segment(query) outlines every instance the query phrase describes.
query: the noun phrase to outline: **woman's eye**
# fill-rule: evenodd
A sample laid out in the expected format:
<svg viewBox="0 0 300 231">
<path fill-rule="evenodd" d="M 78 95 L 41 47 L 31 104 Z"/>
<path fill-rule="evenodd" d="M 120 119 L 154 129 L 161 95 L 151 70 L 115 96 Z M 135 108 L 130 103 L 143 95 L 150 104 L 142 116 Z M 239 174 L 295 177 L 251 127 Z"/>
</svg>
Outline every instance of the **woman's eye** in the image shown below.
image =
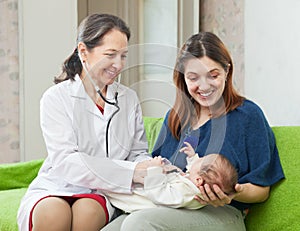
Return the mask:
<svg viewBox="0 0 300 231">
<path fill-rule="evenodd" d="M 196 77 L 198 76 L 191 75 L 187 76 L 187 79 L 191 81 L 195 81 L 199 78 Z"/>
<path fill-rule="evenodd" d="M 109 57 L 110 58 L 112 58 L 116 56 L 116 54 L 114 53 L 106 53 L 105 55 Z"/>
<path fill-rule="evenodd" d="M 214 79 L 218 78 L 219 74 L 212 74 L 208 75 L 209 78 Z"/>
<path fill-rule="evenodd" d="M 115 58 L 117 55 L 117 53 L 106 53 L 105 55 L 109 58 Z M 127 57 L 127 55 L 126 54 L 122 54 L 121 57 L 121 59 L 126 59 Z"/>
</svg>

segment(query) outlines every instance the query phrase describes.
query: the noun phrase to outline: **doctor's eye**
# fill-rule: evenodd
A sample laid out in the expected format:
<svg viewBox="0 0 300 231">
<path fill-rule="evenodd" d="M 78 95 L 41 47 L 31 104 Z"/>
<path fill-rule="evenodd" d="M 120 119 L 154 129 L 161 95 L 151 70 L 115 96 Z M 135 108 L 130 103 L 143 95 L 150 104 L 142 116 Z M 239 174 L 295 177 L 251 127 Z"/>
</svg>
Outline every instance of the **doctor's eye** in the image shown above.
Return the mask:
<svg viewBox="0 0 300 231">
<path fill-rule="evenodd" d="M 105 53 L 104 55 L 108 57 L 108 58 L 112 58 L 116 57 L 116 53 Z"/>
</svg>

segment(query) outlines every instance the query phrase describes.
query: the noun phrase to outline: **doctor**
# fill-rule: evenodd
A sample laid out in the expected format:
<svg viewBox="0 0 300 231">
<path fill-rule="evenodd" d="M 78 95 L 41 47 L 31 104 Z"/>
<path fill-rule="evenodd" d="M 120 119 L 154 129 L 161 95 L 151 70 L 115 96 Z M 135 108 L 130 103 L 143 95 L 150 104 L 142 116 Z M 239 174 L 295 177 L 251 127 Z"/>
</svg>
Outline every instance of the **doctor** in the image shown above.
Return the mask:
<svg viewBox="0 0 300 231">
<path fill-rule="evenodd" d="M 106 14 L 93 14 L 86 18 L 79 27 L 77 41 L 77 47 L 71 56 L 64 62 L 62 74 L 55 81 L 56 85 L 49 88 L 44 94 L 41 100 L 41 126 L 48 154 L 36 178 L 31 184 L 20 205 L 18 213 L 18 225 L 20 231 L 35 230 L 61 231 L 72 230 L 99 230 L 113 217 L 114 209 L 102 194 L 103 191 L 108 191 L 124 193 L 131 193 L 132 182 L 142 182 L 144 170 L 148 167 L 150 157 L 147 152 L 147 142 L 144 130 L 141 110 L 136 93 L 126 87 L 115 82 L 124 66 L 128 50 L 128 41 L 130 37 L 130 30 L 120 18 Z"/>
</svg>

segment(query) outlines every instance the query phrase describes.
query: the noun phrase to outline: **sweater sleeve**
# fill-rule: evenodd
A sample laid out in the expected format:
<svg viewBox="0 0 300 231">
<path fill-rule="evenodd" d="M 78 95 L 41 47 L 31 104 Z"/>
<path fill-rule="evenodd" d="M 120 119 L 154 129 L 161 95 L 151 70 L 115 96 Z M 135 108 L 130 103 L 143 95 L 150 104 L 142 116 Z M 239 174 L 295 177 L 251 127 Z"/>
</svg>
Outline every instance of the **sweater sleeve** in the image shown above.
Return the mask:
<svg viewBox="0 0 300 231">
<path fill-rule="evenodd" d="M 284 177 L 283 171 L 280 162 L 278 151 L 276 144 L 274 135 L 271 128 L 268 123 L 261 109 L 257 105 L 253 104 L 249 111 L 247 121 L 245 128 L 245 137 L 246 149 L 248 161 L 248 173 L 242 176 L 239 180 L 240 183 L 252 182 L 251 183 L 263 186 L 269 186 L 275 183 Z"/>
</svg>

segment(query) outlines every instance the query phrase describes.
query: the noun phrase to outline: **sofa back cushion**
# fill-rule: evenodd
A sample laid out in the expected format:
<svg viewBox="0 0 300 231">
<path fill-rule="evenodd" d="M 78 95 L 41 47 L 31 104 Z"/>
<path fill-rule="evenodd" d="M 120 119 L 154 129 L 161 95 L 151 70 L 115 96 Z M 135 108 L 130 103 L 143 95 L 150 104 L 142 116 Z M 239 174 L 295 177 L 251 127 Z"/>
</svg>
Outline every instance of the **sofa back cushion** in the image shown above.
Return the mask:
<svg viewBox="0 0 300 231">
<path fill-rule="evenodd" d="M 299 200 L 300 184 L 300 126 L 283 126 L 281 127 L 274 127 L 272 128 L 275 135 L 281 161 L 286 178 L 272 187 L 269 199 L 263 203 L 253 205 L 250 210 L 245 220 L 247 228 L 247 231 L 259 231 L 266 230 L 279 231 L 283 230 L 286 231 L 292 231 L 299 230 L 300 226 L 300 200 Z"/>
<path fill-rule="evenodd" d="M 148 141 L 149 153 L 151 153 L 154 145 L 159 133 L 163 123 L 163 118 L 145 117 L 144 118 L 144 125 L 147 138 Z"/>
<path fill-rule="evenodd" d="M 1 164 L 0 167 L 0 190 L 4 190 L 20 188 L 27 187 L 36 176 L 43 162 L 42 158 L 39 160 L 35 160 L 24 162 L 13 163 L 5 164 Z"/>
</svg>

